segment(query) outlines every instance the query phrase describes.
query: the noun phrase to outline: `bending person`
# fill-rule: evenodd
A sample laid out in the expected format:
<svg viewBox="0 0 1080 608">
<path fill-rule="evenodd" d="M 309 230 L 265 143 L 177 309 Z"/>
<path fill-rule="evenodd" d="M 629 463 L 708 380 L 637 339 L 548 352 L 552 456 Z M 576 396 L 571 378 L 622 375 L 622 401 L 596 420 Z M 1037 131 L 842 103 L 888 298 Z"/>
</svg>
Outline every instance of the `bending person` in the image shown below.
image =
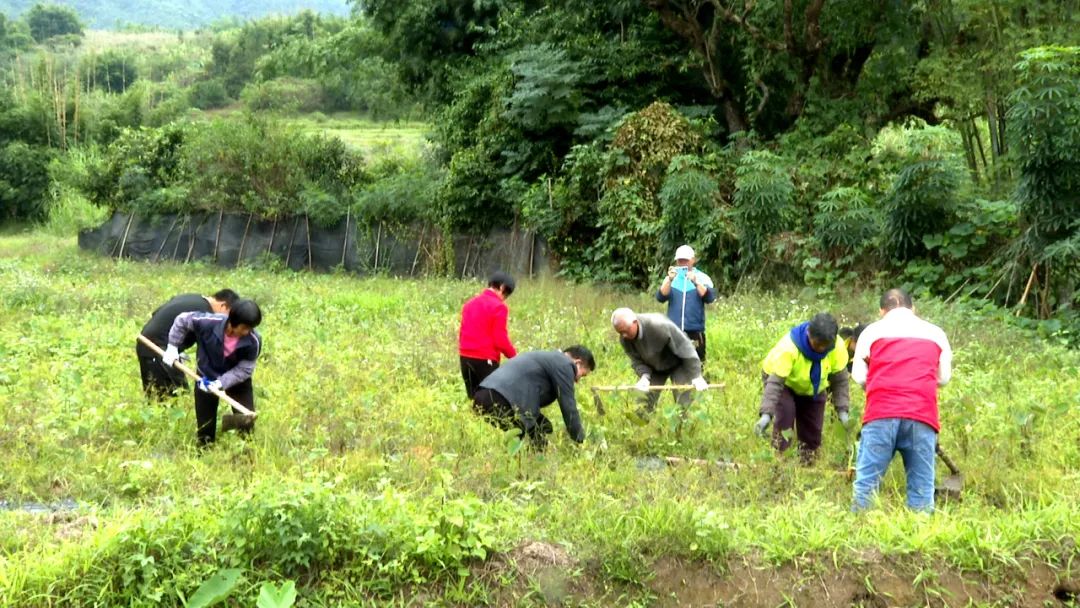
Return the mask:
<svg viewBox="0 0 1080 608">
<path fill-rule="evenodd" d="M 261 323 L 262 315 L 258 305 L 253 300 L 240 300 L 234 304 L 228 315 L 201 313 L 184 313 L 178 316 L 169 333 L 169 344 L 161 361 L 171 367 L 184 345 L 192 341 L 198 346 L 197 371 L 202 378 L 197 385 L 195 393 L 195 408 L 197 424 L 197 436 L 200 446 L 215 442 L 219 399 L 212 391 L 221 389 L 230 397 L 251 410 L 255 410 L 252 378 L 261 349 L 261 339 L 255 328 Z M 249 432 L 254 428 L 253 421 L 240 431 Z"/>
</svg>

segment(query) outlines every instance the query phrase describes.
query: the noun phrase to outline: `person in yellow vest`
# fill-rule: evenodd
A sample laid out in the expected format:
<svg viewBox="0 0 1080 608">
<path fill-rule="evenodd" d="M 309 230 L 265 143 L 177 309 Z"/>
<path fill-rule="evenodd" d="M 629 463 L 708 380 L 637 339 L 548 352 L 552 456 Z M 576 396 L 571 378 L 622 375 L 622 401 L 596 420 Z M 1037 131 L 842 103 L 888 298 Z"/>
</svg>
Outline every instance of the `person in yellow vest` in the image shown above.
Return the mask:
<svg viewBox="0 0 1080 608">
<path fill-rule="evenodd" d="M 756 434 L 763 437 L 773 421 L 772 442 L 777 451 L 784 452 L 791 443 L 784 433 L 794 427 L 801 459 L 806 465 L 812 462 L 821 442 L 827 396 L 830 392 L 840 422 L 847 428 L 849 422 L 849 374 L 847 370 L 848 354 L 844 340 L 838 336 L 838 324 L 829 313 L 818 313 L 808 322 L 795 326 L 781 338 L 762 361 L 764 389 L 759 411 L 760 417 L 754 428 Z"/>
</svg>

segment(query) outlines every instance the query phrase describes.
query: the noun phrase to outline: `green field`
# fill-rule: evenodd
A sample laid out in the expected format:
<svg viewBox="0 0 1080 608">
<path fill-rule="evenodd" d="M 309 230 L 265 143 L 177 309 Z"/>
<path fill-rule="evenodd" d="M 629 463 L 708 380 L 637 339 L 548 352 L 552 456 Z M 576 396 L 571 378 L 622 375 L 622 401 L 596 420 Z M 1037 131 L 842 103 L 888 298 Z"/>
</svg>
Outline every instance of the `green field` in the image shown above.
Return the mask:
<svg viewBox="0 0 1080 608">
<path fill-rule="evenodd" d="M 318 114 L 302 116 L 285 121 L 300 128 L 306 133 L 316 133 L 340 138 L 344 143 L 358 150 L 367 158 L 386 156 L 395 157 L 414 158 L 420 156 L 428 145 L 425 135 L 431 126 L 423 122 L 405 121 L 394 122 L 374 121 L 350 113 L 336 113 L 326 116 Z"/>
<path fill-rule="evenodd" d="M 477 281 L 411 280 L 119 261 L 82 254 L 72 241 L 34 232 L 0 235 L 0 519 L 0 606 L 180 606 L 219 568 L 239 569 L 243 576 L 224 606 L 254 606 L 263 582 L 296 582 L 300 606 L 377 605 L 1059 606 L 1080 574 L 1080 423 L 1075 415 L 1080 388 L 1080 354 L 1014 329 L 997 314 L 918 300 L 919 312 L 947 330 L 955 351 L 954 381 L 942 392 L 943 445 L 966 473 L 963 496 L 926 517 L 903 509 L 903 472 L 896 461 L 885 481 L 880 508 L 859 516 L 850 513 L 849 438 L 830 416 L 819 463 L 808 469 L 775 454 L 751 433 L 760 394 L 758 360 L 786 329 L 824 307 L 848 322 L 871 319 L 877 294 L 863 291 L 842 301 L 808 300 L 793 294 L 740 293 L 723 298 L 710 312 L 708 377 L 727 386 L 698 398 L 684 421 L 669 402 L 647 427 L 637 427 L 621 415 L 635 404 L 609 396 L 604 418 L 594 410 L 588 387 L 634 380 L 607 320 L 614 306 L 660 310 L 648 294 L 628 294 L 551 279 L 523 281 L 510 301 L 510 333 L 520 350 L 557 348 L 581 342 L 595 352 L 599 368 L 578 386 L 588 438 L 580 447 L 567 438 L 555 412 L 553 444 L 544 455 L 521 450 L 473 414 L 463 396 L 456 355 L 457 316 L 461 302 L 481 288 Z M 161 406 L 143 403 L 133 340 L 150 311 L 175 293 L 214 290 L 227 285 L 263 304 L 265 350 L 254 377 L 260 418 L 251 440 L 226 435 L 206 453 L 195 449 L 192 398 L 183 395 Z M 656 465 L 661 455 L 725 460 L 740 467 Z M 29 502 L 64 508 L 44 513 L 25 509 Z M 854 414 L 862 408 L 862 392 L 853 388 Z"/>
</svg>

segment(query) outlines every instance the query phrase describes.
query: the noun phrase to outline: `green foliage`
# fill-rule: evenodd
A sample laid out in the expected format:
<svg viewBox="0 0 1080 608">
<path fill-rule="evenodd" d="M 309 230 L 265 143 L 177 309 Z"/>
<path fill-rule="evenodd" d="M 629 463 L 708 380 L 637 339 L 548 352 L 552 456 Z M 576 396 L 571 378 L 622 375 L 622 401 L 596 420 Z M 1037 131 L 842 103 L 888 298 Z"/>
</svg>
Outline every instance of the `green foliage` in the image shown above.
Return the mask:
<svg viewBox="0 0 1080 608">
<path fill-rule="evenodd" d="M 224 84 L 222 80 L 218 78 L 210 78 L 212 79 L 198 81 L 192 84 L 187 93 L 187 100 L 191 107 L 197 108 L 203 110 L 208 110 L 223 107 L 231 102 Z"/>
<path fill-rule="evenodd" d="M 297 594 L 294 581 L 289 580 L 282 583 L 279 587 L 270 582 L 263 583 L 257 601 L 256 608 L 291 608 L 294 604 L 297 598 Z"/>
<path fill-rule="evenodd" d="M 232 594 L 241 579 L 242 571 L 238 569 L 225 569 L 219 571 L 205 581 L 187 601 L 186 608 L 208 608 L 224 601 Z"/>
<path fill-rule="evenodd" d="M 583 77 L 577 63 L 569 60 L 565 51 L 548 46 L 529 46 L 509 57 L 511 71 L 514 76 L 514 87 L 512 93 L 504 100 L 506 117 L 513 123 L 520 125 L 525 132 L 540 133 L 569 126 L 577 122 L 580 94 L 576 89 Z"/>
<path fill-rule="evenodd" d="M 717 260 L 725 249 L 734 247 L 734 229 L 731 216 L 731 209 L 722 198 L 720 184 L 702 158 L 695 156 L 676 156 L 670 163 L 665 180 L 658 195 L 661 206 L 660 248 L 662 252 L 674 251 L 677 247 L 685 243 L 693 243 L 701 259 Z"/>
<path fill-rule="evenodd" d="M 922 255 L 926 252 L 923 235 L 931 233 L 938 227 L 950 224 L 953 219 L 960 178 L 943 160 L 925 160 L 909 165 L 900 171 L 884 202 L 886 216 L 885 227 L 885 242 L 888 253 L 899 262 L 906 262 Z"/>
<path fill-rule="evenodd" d="M 318 81 L 292 78 L 280 78 L 274 80 L 249 84 L 240 92 L 240 98 L 248 110 L 255 112 L 268 111 L 272 112 L 293 113 L 297 112 L 308 113 L 325 108 L 322 88 Z"/>
<path fill-rule="evenodd" d="M 40 220 L 45 218 L 48 212 L 47 200 L 50 183 L 48 168 L 54 154 L 50 149 L 30 145 L 17 141 L 0 145 L 0 222 L 9 222 L 13 220 Z"/>
<path fill-rule="evenodd" d="M 377 222 L 406 225 L 418 222 L 438 223 L 434 205 L 442 177 L 441 172 L 428 161 L 401 161 L 385 161 L 371 168 L 372 182 L 357 193 L 355 203 L 358 220 L 373 224 Z"/>
<path fill-rule="evenodd" d="M 1016 194 L 1020 205 L 1021 218 L 1031 250 L 1037 252 L 1058 240 L 1071 236 L 1076 218 L 1080 216 L 1080 85 L 1080 47 L 1043 47 L 1025 52 L 1016 68 L 1020 75 L 1020 85 L 1010 98 L 1011 135 L 1018 149 L 1020 176 Z"/>
<path fill-rule="evenodd" d="M 453 231 L 463 231 L 482 234 L 494 227 L 508 224 L 511 217 L 511 210 L 499 193 L 499 174 L 497 168 L 484 149 L 477 147 L 462 150 L 454 154 L 447 169 L 446 177 L 439 189 L 436 198 L 440 218 L 447 229 Z"/>
<path fill-rule="evenodd" d="M 35 4 L 24 17 L 29 27 L 30 33 L 35 41 L 42 42 L 53 37 L 69 35 L 83 36 L 83 27 L 75 10 L 67 6 L 48 4 Z"/>
<path fill-rule="evenodd" d="M 740 243 L 740 264 L 746 269 L 757 269 L 764 260 L 767 246 L 772 238 L 791 226 L 794 187 L 787 166 L 778 156 L 766 150 L 754 150 L 744 154 L 738 161 L 734 186 L 734 223 Z"/>
<path fill-rule="evenodd" d="M 359 159 L 338 141 L 314 136 L 304 137 L 274 124 L 250 117 L 243 120 L 219 120 L 193 126 L 189 141 L 183 146 L 182 159 L 191 206 L 200 210 L 228 210 L 254 213 L 266 218 L 278 218 L 291 213 L 311 213 L 316 221 L 328 223 L 345 216 L 347 192 L 359 183 L 364 175 Z"/>
<path fill-rule="evenodd" d="M 846 187 L 838 187 L 828 192 L 818 201 L 813 218 L 813 234 L 819 248 L 832 258 L 848 255 L 862 253 L 870 249 L 875 239 L 881 232 L 881 215 L 871 204 L 869 196 L 858 188 Z"/>
<path fill-rule="evenodd" d="M 121 93 L 137 81 L 139 77 L 136 58 L 129 53 L 115 50 L 109 50 L 99 55 L 93 54 L 82 59 L 82 68 L 91 74 L 86 78 L 88 88 L 102 90 L 109 93 Z"/>
</svg>

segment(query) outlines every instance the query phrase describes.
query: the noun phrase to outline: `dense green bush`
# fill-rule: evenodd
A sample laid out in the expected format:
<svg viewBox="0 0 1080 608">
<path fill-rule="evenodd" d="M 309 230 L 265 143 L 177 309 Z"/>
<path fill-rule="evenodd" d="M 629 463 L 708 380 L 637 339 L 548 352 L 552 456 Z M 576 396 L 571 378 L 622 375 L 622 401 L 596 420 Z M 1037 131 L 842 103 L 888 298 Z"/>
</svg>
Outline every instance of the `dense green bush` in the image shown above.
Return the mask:
<svg viewBox="0 0 1080 608">
<path fill-rule="evenodd" d="M 138 59 L 129 52 L 117 50 L 109 50 L 100 54 L 91 54 L 83 58 L 81 62 L 81 69 L 89 74 L 85 83 L 88 89 L 98 89 L 111 93 L 122 93 L 139 79 Z"/>
<path fill-rule="evenodd" d="M 36 4 L 26 13 L 25 18 L 34 41 L 40 42 L 59 36 L 72 35 L 83 36 L 83 27 L 76 12 L 70 7 L 52 4 Z"/>
<path fill-rule="evenodd" d="M 792 209 L 794 198 L 794 187 L 785 161 L 768 150 L 754 150 L 743 155 L 738 162 L 734 187 L 734 222 L 739 236 L 740 250 L 740 263 L 745 270 L 758 269 L 767 256 L 766 247 L 774 236 L 784 231 L 798 228 L 793 224 Z"/>
<path fill-rule="evenodd" d="M 250 111 L 266 111 L 292 113 L 296 112 L 305 113 L 326 109 L 322 86 L 315 80 L 286 77 L 268 81 L 248 84 L 240 93 L 240 99 Z"/>
<path fill-rule="evenodd" d="M 221 79 L 215 78 L 198 81 L 192 84 L 187 93 L 187 100 L 191 107 L 203 110 L 209 110 L 223 107 L 229 104 L 231 100 L 228 95 L 224 84 Z"/>
<path fill-rule="evenodd" d="M 43 220 L 47 213 L 47 199 L 50 183 L 48 168 L 54 154 L 52 150 L 16 141 L 0 145 L 0 223 L 15 220 Z"/>
</svg>

